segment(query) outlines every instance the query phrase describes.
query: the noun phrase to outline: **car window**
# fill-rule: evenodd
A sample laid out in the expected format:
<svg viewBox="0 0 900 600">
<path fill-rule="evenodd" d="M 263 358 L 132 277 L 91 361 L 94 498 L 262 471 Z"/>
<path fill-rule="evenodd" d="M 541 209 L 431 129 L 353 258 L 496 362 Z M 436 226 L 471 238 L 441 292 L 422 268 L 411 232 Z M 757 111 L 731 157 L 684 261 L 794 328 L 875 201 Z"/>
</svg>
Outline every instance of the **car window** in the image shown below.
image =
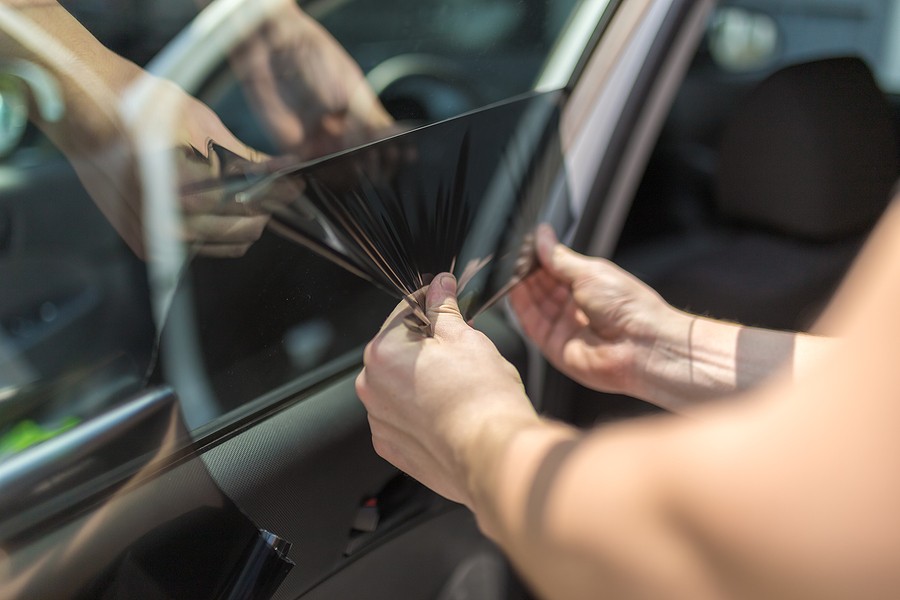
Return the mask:
<svg viewBox="0 0 900 600">
<path fill-rule="evenodd" d="M 357 366 L 362 348 L 397 300 L 372 284 L 277 231 L 267 215 L 235 200 L 231 187 L 283 168 L 343 153 L 491 106 L 503 113 L 527 100 L 577 0 L 315 1 L 302 3 L 303 19 L 244 20 L 252 34 L 231 31 L 236 19 L 214 26 L 213 9 L 225 6 L 250 13 L 276 2 L 214 3 L 205 8 L 184 2 L 75 0 L 58 4 L 42 2 L 0 7 L 0 279 L 0 461 L 89 420 L 154 386 L 174 386 L 190 425 L 210 431 Z M 482 126 L 482 139 L 468 162 L 502 170 L 499 150 L 513 133 Z M 485 193 L 493 172 L 470 174 L 472 193 Z M 97 38 L 105 47 L 89 57 L 77 54 Z M 47 12 L 58 8 L 75 17 L 61 25 Z M 175 205 L 157 201 L 165 189 L 177 191 Z M 423 129 L 423 145 L 442 130 Z M 153 113 L 134 98 L 152 99 Z M 326 53 L 317 42 L 334 37 Z"/>
</svg>

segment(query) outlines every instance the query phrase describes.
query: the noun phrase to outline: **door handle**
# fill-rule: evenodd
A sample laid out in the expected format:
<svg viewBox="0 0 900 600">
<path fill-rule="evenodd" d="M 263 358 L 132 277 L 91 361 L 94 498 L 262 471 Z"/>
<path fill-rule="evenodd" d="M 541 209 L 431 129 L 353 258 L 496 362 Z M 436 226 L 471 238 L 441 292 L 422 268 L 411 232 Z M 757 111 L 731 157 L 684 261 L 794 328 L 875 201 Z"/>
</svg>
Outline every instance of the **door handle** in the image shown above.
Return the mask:
<svg viewBox="0 0 900 600">
<path fill-rule="evenodd" d="M 435 505 L 438 497 L 435 493 L 405 474 L 401 473 L 392 478 L 376 495 L 364 499 L 356 513 L 344 555 L 350 556 L 378 541 Z"/>
</svg>

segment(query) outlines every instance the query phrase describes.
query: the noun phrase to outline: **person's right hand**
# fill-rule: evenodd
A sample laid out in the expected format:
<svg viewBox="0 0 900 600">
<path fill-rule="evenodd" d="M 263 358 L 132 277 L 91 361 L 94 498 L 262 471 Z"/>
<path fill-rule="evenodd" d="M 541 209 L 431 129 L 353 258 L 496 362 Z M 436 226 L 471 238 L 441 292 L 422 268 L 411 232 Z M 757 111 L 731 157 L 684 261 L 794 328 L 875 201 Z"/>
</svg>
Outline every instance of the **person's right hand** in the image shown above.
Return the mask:
<svg viewBox="0 0 900 600">
<path fill-rule="evenodd" d="M 551 364 L 568 376 L 589 388 L 643 397 L 643 376 L 654 357 L 664 333 L 683 326 L 685 315 L 671 307 L 653 290 L 607 260 L 580 255 L 559 243 L 550 227 L 540 226 L 537 235 L 538 253 L 541 267 L 511 292 L 510 301 L 524 331 L 536 344 Z"/>
</svg>

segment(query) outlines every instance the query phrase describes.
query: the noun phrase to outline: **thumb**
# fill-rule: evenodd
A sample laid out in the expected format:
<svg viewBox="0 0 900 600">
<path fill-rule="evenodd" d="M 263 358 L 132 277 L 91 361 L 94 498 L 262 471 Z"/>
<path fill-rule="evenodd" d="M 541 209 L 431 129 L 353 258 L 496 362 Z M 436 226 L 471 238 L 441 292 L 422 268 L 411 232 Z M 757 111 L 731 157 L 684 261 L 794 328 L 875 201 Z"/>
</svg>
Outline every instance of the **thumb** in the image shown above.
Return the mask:
<svg viewBox="0 0 900 600">
<path fill-rule="evenodd" d="M 566 283 L 571 283 L 591 268 L 591 259 L 573 251 L 559 242 L 552 228 L 546 225 L 541 225 L 537 232 L 537 248 L 539 259 L 543 267 L 549 271 L 556 278 Z"/>
<path fill-rule="evenodd" d="M 457 283 L 455 277 L 447 272 L 437 275 L 429 286 L 426 295 L 426 313 L 434 328 L 435 335 L 439 337 L 443 333 L 447 333 L 460 325 L 468 327 L 462 317 L 457 302 Z"/>
</svg>

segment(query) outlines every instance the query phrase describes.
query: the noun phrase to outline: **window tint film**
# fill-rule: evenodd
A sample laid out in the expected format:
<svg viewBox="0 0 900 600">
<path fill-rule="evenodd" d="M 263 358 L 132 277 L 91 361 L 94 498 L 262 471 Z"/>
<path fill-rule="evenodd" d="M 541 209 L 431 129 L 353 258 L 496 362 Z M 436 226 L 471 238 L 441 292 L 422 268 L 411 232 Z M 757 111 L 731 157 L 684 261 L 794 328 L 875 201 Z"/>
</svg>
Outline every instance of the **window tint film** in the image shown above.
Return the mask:
<svg viewBox="0 0 900 600">
<path fill-rule="evenodd" d="M 440 271 L 454 271 L 460 283 L 460 304 L 465 318 L 472 319 L 534 265 L 530 233 L 540 221 L 553 224 L 561 234 L 572 222 L 561 165 L 562 157 L 556 133 L 561 93 L 532 94 L 321 160 L 290 167 L 272 177 L 249 183 L 247 189 L 260 197 L 247 200 L 272 217 L 269 228 L 240 261 L 195 258 L 174 298 L 194 308 L 182 314 L 184 321 L 169 321 L 176 339 L 189 328 L 198 331 L 212 396 L 224 412 L 305 374 L 325 372 L 320 369 L 370 339 L 397 301 L 411 296 Z M 184 343 L 173 340 L 164 347 L 171 360 L 162 364 L 180 371 L 190 360 L 182 356 Z M 278 189 L 287 186 L 288 198 Z"/>
</svg>

